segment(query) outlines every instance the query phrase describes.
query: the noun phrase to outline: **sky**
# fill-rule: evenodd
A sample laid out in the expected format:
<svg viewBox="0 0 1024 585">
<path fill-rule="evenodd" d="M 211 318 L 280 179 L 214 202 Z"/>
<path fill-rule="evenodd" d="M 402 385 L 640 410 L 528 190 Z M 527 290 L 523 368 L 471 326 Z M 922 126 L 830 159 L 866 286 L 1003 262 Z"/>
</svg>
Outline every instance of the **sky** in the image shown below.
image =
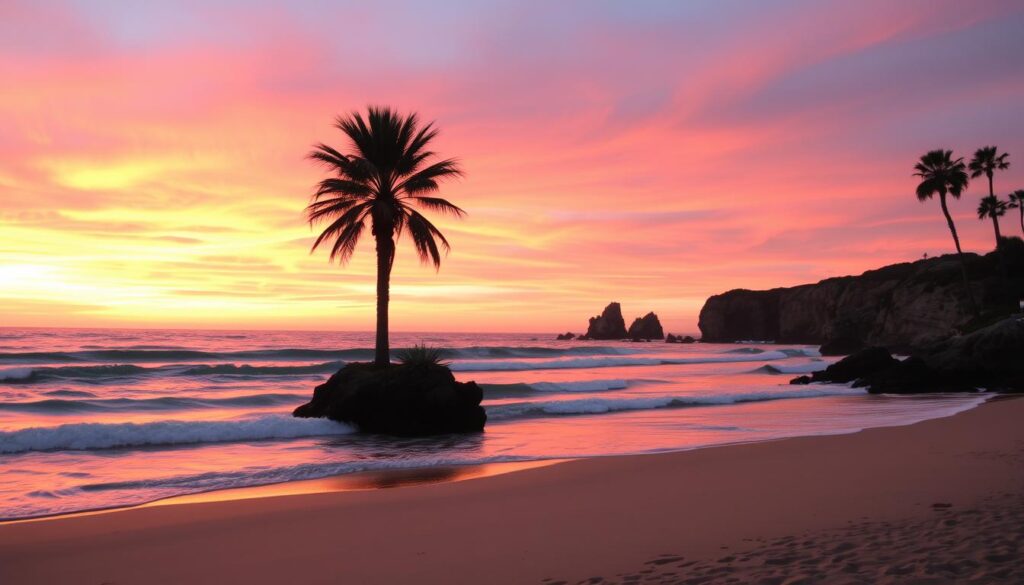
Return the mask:
<svg viewBox="0 0 1024 585">
<path fill-rule="evenodd" d="M 368 233 L 349 265 L 330 264 L 325 251 L 309 254 L 316 233 L 303 219 L 303 208 L 325 171 L 305 158 L 315 142 L 348 147 L 333 118 L 376 103 L 418 113 L 441 128 L 435 151 L 459 159 L 467 175 L 442 187 L 442 195 L 469 211 L 466 219 L 436 218 L 454 248 L 438 271 L 419 263 L 407 238 L 400 241 L 392 283 L 391 327 L 399 331 L 581 332 L 608 301 L 621 301 L 626 320 L 655 310 L 669 332 L 696 333 L 697 315 L 706 297 L 731 289 L 788 286 L 953 251 L 937 201 L 917 202 L 912 165 L 927 149 L 950 148 L 960 157 L 991 143 L 1010 154 L 1011 168 L 996 176 L 997 193 L 1024 188 L 1024 4 L 1018 1 L 873 0 L 492 2 L 438 0 L 429 2 L 49 1 L 1 0 L 0 22 L 0 326 L 163 327 L 371 330 L 374 322 L 374 253 Z M 994 245 L 991 223 L 977 220 L 975 207 L 988 186 L 977 180 L 952 207 L 966 250 L 988 252 Z M 1006 217 L 1003 234 L 1021 235 L 1017 216 Z"/>
</svg>

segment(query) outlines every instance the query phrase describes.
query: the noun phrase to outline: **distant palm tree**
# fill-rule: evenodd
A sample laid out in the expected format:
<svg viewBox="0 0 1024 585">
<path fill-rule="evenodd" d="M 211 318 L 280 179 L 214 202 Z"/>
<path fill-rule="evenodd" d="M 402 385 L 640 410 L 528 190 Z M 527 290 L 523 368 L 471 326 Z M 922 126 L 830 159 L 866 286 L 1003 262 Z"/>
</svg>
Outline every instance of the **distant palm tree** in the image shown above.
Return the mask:
<svg viewBox="0 0 1024 585">
<path fill-rule="evenodd" d="M 982 198 L 977 210 L 979 220 L 991 218 L 993 223 L 997 250 L 1000 247 L 1001 237 L 998 218 L 1006 214 L 1008 207 L 1008 203 L 998 199 L 995 195 L 990 195 Z"/>
<path fill-rule="evenodd" d="M 395 242 L 405 230 L 409 233 L 421 261 L 439 269 L 441 261 L 439 246 L 447 253 L 451 247 L 441 232 L 412 206 L 458 217 L 464 216 L 465 211 L 442 198 L 433 196 L 439 189 L 439 182 L 461 176 L 462 172 L 454 159 L 437 160 L 429 147 L 438 133 L 432 122 L 421 126 L 416 113 L 404 116 L 389 108 L 370 106 L 366 118 L 358 112 L 336 118 L 335 126 L 345 134 L 350 143 L 345 153 L 322 143 L 315 146 L 309 157 L 325 165 L 335 176 L 321 180 L 305 212 L 311 225 L 325 220 L 331 222 L 313 243 L 311 252 L 326 240 L 333 240 L 329 259 L 345 264 L 350 258 L 368 221 L 375 240 L 377 260 L 377 299 L 375 364 L 383 368 L 390 364 L 388 323 L 390 277 L 396 251 Z"/>
<path fill-rule="evenodd" d="M 1023 189 L 1012 192 L 1009 196 L 1010 202 L 1008 206 L 1010 208 L 1015 208 L 1019 210 L 1020 216 L 1020 222 L 1022 230 L 1022 234 L 1024 234 L 1024 189 Z"/>
<path fill-rule="evenodd" d="M 960 263 L 963 280 L 968 300 L 972 308 L 976 308 L 970 288 L 965 262 L 955 224 L 949 212 L 946 198 L 948 194 L 958 199 L 968 184 L 968 178 L 965 165 L 962 158 L 952 159 L 953 151 L 939 149 L 930 151 L 921 157 L 914 167 L 916 171 L 914 175 L 922 179 L 916 189 L 918 200 L 923 202 L 938 194 L 942 211 L 954 241 Z"/>
<path fill-rule="evenodd" d="M 989 196 L 994 195 L 993 177 L 995 171 L 1008 169 L 1009 165 L 1007 153 L 998 153 L 998 148 L 994 146 L 988 146 L 977 149 L 968 166 L 971 178 L 977 178 L 984 175 L 988 178 L 989 190 Z"/>
</svg>

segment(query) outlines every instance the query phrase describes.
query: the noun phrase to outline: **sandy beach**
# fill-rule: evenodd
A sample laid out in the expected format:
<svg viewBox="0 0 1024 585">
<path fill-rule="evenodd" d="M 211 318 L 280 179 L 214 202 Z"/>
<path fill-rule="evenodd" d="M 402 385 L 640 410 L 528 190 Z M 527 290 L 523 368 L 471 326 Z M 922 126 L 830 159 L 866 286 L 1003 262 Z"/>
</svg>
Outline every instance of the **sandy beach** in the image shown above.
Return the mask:
<svg viewBox="0 0 1024 585">
<path fill-rule="evenodd" d="M 1024 575 L 1019 549 L 1024 529 L 1024 400 L 995 400 L 969 412 L 909 426 L 875 429 L 848 435 L 800 438 L 664 454 L 579 460 L 471 480 L 396 488 L 151 506 L 97 514 L 0 525 L 0 582 L 10 585 L 28 583 L 513 583 L 760 582 L 899 583 L 1018 582 Z"/>
</svg>

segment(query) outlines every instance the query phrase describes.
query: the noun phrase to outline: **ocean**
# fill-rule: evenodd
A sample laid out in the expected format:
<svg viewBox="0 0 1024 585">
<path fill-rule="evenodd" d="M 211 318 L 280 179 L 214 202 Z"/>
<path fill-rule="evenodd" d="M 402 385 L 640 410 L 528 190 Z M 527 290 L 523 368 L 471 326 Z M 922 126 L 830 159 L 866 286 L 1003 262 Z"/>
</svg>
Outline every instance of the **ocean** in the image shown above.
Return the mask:
<svg viewBox="0 0 1024 585">
<path fill-rule="evenodd" d="M 290 412 L 310 398 L 313 388 L 346 362 L 372 360 L 373 333 L 100 329 L 0 329 L 0 519 L 15 519 L 134 505 L 180 495 L 378 470 L 412 469 L 663 452 L 798 436 L 846 433 L 872 427 L 900 425 L 951 415 L 982 403 L 986 395 L 877 396 L 843 385 L 788 385 L 791 377 L 827 367 L 835 358 L 821 358 L 815 347 L 761 344 L 688 344 L 554 341 L 552 334 L 475 334 L 393 333 L 391 339 L 395 349 L 421 343 L 445 348 L 457 379 L 481 384 L 489 420 L 484 433 L 416 439 L 362 436 L 349 426 L 324 419 L 293 419 Z"/>
</svg>

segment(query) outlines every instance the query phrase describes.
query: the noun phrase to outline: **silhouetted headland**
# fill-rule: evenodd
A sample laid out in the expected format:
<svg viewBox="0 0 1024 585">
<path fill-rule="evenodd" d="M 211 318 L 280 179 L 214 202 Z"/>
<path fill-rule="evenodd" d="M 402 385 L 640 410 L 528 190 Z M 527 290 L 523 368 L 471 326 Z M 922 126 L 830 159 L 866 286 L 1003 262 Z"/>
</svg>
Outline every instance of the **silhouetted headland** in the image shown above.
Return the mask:
<svg viewBox="0 0 1024 585">
<path fill-rule="evenodd" d="M 967 332 L 1018 311 L 1018 301 L 1024 293 L 1024 243 L 1018 238 L 1004 239 L 1003 251 L 1007 268 L 1007 279 L 1001 274 L 1000 259 L 995 251 L 982 256 L 970 253 L 963 254 L 972 293 L 980 305 L 977 312 L 963 293 L 958 256 L 949 255 L 887 266 L 855 276 L 831 278 L 813 284 L 759 291 L 738 289 L 710 297 L 700 311 L 699 326 L 705 342 L 734 342 L 742 340 L 755 340 L 822 345 L 822 353 L 836 355 L 848 354 L 869 346 L 883 346 L 894 352 L 922 348 L 956 334 Z"/>
</svg>

